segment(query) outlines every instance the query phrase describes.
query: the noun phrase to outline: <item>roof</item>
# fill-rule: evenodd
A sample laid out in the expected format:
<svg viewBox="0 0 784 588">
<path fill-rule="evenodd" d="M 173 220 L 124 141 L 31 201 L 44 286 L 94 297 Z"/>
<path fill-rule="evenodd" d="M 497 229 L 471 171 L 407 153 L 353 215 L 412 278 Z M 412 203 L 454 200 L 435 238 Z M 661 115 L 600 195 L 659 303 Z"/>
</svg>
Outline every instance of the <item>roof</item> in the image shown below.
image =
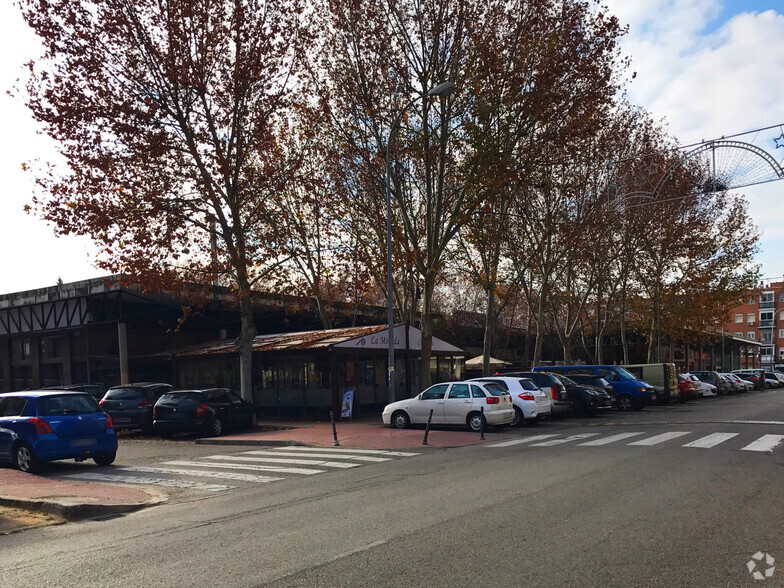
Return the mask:
<svg viewBox="0 0 784 588">
<path fill-rule="evenodd" d="M 465 361 L 465 365 L 466 369 L 482 368 L 484 356 L 481 355 Z M 505 367 L 511 364 L 503 360 L 495 358 L 491 356 L 489 358 L 489 366 L 494 367 Z"/>
<path fill-rule="evenodd" d="M 366 349 L 388 349 L 387 325 L 368 326 L 288 333 L 259 335 L 253 339 L 253 352 L 265 352 L 343 348 Z M 229 354 L 237 354 L 236 342 L 231 339 L 195 346 L 158 355 L 171 355 L 177 357 Z M 406 335 L 406 325 L 396 325 L 394 329 L 395 350 L 421 350 L 421 330 L 408 325 L 408 339 Z M 432 347 L 433 352 L 462 353 L 463 350 L 433 336 Z"/>
</svg>

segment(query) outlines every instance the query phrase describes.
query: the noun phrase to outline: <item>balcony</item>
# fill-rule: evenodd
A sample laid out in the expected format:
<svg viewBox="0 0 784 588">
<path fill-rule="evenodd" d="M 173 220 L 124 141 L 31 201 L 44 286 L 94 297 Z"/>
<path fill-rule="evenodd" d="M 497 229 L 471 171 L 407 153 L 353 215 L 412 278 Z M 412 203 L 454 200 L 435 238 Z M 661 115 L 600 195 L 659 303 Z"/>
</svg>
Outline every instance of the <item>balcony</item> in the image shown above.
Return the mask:
<svg viewBox="0 0 784 588">
<path fill-rule="evenodd" d="M 766 319 L 762 320 L 762 318 L 759 322 L 759 328 L 769 328 L 774 327 L 775 323 L 776 322 L 772 319 Z"/>
</svg>

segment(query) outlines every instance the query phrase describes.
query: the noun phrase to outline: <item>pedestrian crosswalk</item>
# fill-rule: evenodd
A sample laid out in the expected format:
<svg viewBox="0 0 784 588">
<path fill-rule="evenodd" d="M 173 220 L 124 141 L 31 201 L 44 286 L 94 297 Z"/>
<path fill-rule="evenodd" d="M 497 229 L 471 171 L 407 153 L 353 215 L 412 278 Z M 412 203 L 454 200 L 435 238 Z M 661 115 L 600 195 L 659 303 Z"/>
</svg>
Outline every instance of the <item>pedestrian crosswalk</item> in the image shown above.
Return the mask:
<svg viewBox="0 0 784 588">
<path fill-rule="evenodd" d="M 595 447 L 616 444 L 641 447 L 653 447 L 686 440 L 687 436 L 696 435 L 691 431 L 670 431 L 654 434 L 638 431 L 632 431 L 603 436 L 596 432 L 567 435 L 550 434 L 536 435 L 485 445 L 489 448 L 502 448 L 523 445 L 527 447 L 551 447 L 571 443 L 583 447 Z M 751 439 L 741 440 L 740 447 L 733 447 L 742 451 L 757 452 L 772 452 L 784 443 L 784 435 L 765 434 L 751 442 Z M 725 443 L 740 437 L 740 433 L 734 432 L 714 432 L 682 444 L 685 448 L 711 449 Z"/>
<path fill-rule="evenodd" d="M 76 480 L 158 486 L 206 492 L 220 492 L 237 488 L 236 482 L 251 484 L 261 484 L 283 480 L 289 477 L 315 475 L 331 471 L 340 471 L 417 455 L 419 453 L 379 450 L 364 450 L 292 446 L 270 449 L 251 450 L 235 454 L 214 454 L 191 459 L 176 459 L 163 462 L 154 466 L 118 465 L 105 469 L 66 475 L 62 477 Z"/>
</svg>

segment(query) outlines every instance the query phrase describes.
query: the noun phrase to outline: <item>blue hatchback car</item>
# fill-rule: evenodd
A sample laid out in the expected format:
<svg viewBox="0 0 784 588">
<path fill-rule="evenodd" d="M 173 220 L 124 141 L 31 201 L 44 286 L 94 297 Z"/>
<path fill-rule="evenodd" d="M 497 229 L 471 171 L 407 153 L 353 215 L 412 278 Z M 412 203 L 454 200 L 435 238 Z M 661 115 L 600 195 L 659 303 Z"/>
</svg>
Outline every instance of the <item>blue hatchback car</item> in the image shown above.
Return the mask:
<svg viewBox="0 0 784 588">
<path fill-rule="evenodd" d="M 40 466 L 41 462 L 74 458 L 77 462 L 92 458 L 100 466 L 109 465 L 115 460 L 118 445 L 111 419 L 99 406 L 97 402 L 90 394 L 57 390 L 41 390 L 0 394 L 0 462 L 8 462 L 23 472 L 35 472 Z"/>
</svg>

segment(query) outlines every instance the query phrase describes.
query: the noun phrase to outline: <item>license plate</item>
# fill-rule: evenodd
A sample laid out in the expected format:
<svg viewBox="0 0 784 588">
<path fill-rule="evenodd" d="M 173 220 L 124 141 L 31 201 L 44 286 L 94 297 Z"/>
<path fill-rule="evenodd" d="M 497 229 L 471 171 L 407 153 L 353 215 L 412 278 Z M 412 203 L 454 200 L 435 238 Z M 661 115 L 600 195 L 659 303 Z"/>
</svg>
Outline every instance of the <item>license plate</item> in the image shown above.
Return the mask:
<svg viewBox="0 0 784 588">
<path fill-rule="evenodd" d="M 98 441 L 94 438 L 90 438 L 88 439 L 77 439 L 71 441 L 71 447 L 83 447 L 95 445 Z"/>
</svg>

